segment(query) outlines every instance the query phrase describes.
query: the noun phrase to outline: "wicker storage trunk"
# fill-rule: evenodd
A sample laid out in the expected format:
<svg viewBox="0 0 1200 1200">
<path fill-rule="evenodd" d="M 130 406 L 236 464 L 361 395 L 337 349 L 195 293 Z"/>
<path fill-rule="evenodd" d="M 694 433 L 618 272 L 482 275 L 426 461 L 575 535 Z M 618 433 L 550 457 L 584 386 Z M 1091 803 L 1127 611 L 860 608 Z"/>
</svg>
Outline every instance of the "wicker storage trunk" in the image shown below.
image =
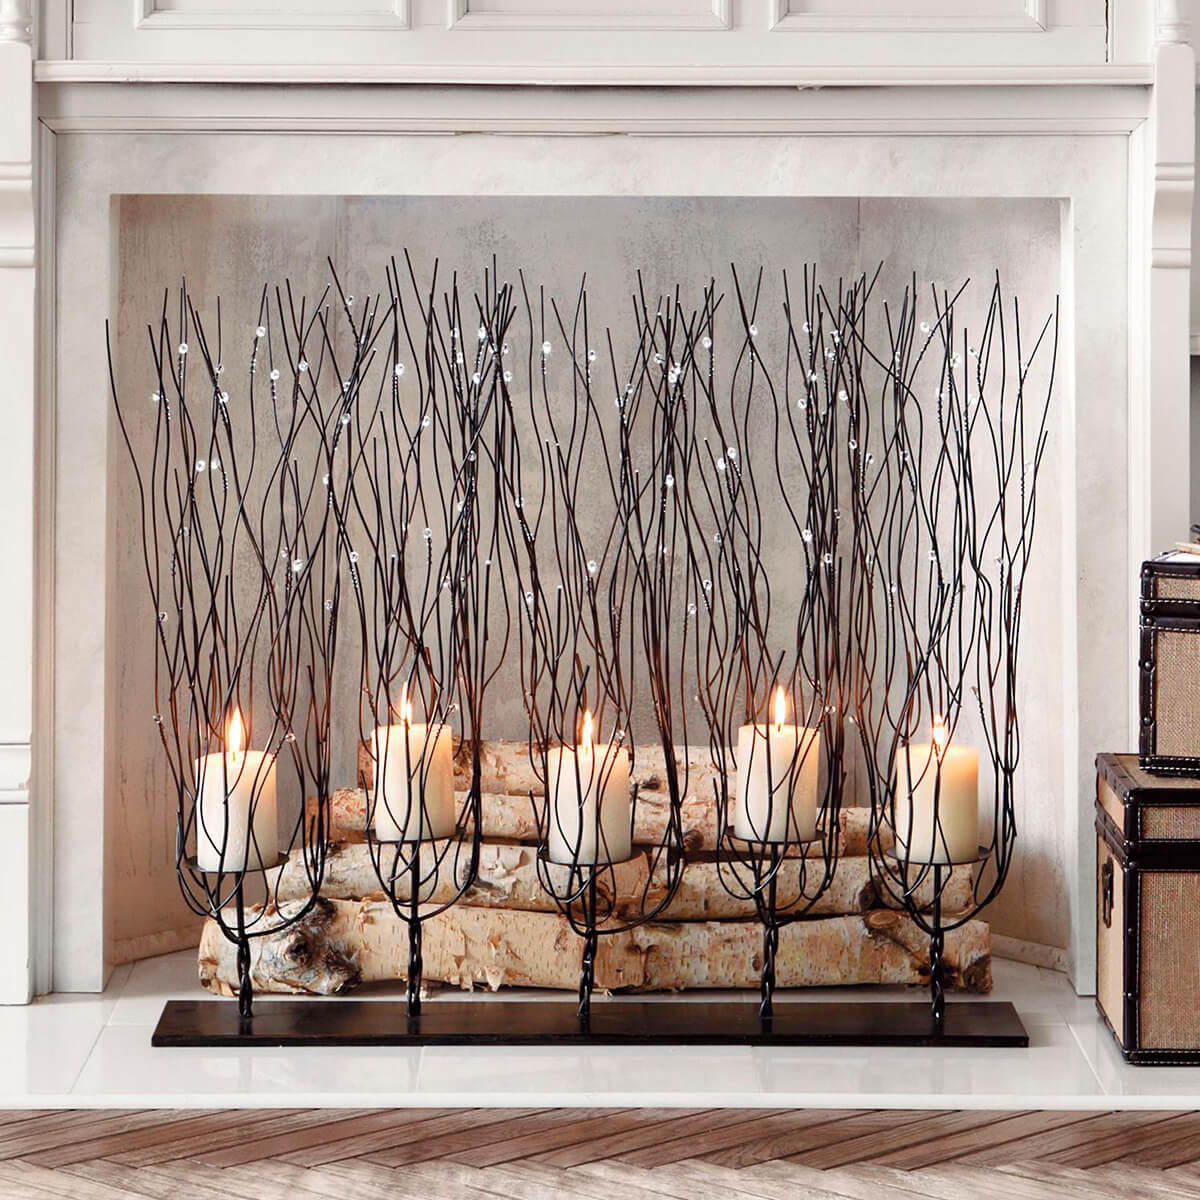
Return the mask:
<svg viewBox="0 0 1200 1200">
<path fill-rule="evenodd" d="M 1143 563 L 1141 574 L 1139 705 L 1140 711 L 1139 761 L 1142 767 L 1156 773 L 1200 775 L 1200 555 L 1174 551 Z"/>
<path fill-rule="evenodd" d="M 1200 780 L 1154 775 L 1141 769 L 1135 756 L 1103 754 L 1097 758 L 1097 1004 L 1129 1063 L 1194 1066 L 1200 1062 Z"/>
</svg>

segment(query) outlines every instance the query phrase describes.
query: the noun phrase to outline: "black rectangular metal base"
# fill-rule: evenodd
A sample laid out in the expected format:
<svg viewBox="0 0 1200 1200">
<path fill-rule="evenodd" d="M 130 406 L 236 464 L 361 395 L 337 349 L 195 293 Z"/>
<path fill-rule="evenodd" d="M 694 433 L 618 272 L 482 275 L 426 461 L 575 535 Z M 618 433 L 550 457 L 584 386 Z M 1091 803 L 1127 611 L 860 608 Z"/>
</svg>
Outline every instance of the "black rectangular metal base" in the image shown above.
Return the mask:
<svg viewBox="0 0 1200 1200">
<path fill-rule="evenodd" d="M 154 1047 L 399 1045 L 723 1045 L 1027 1047 L 1029 1038 L 1011 1002 L 960 1001 L 947 1003 L 944 1028 L 935 1029 L 927 1002 L 868 1002 L 838 1003 L 777 1000 L 772 1021 L 764 1024 L 753 1001 L 646 1001 L 617 999 L 594 1002 L 588 1025 L 581 1026 L 574 1001 L 429 1001 L 411 1023 L 402 1001 L 318 1000 L 255 1001 L 253 1016 L 243 1021 L 233 1001 L 169 1001 L 151 1039 Z"/>
</svg>

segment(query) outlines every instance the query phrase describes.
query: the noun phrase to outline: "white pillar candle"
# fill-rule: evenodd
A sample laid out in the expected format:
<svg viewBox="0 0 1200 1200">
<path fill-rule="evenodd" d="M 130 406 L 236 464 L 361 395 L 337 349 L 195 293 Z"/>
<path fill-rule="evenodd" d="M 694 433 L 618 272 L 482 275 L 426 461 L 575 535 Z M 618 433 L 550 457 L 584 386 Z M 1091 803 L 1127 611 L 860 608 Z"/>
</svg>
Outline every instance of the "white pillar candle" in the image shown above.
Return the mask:
<svg viewBox="0 0 1200 1200">
<path fill-rule="evenodd" d="M 407 842 L 449 837 L 456 826 L 451 729 L 445 724 L 414 724 L 405 687 L 401 695 L 399 723 L 378 727 L 373 734 L 373 751 L 376 766 L 374 796 L 374 837 L 381 842 Z"/>
<path fill-rule="evenodd" d="M 948 727 L 940 719 L 934 722 L 932 743 L 915 743 L 900 747 L 896 755 L 894 821 L 898 857 L 911 862 L 937 864 L 972 861 L 978 856 L 978 752 L 975 748 L 950 745 Z"/>
<path fill-rule="evenodd" d="M 820 736 L 817 730 L 786 723 L 786 702 L 782 688 L 776 688 L 772 725 L 744 725 L 739 728 L 736 759 L 737 771 L 737 800 L 734 818 L 734 835 L 750 841 L 772 843 L 813 841 L 816 837 L 817 802 Z"/>
<path fill-rule="evenodd" d="M 274 758 L 265 752 L 244 749 L 245 729 L 240 713 L 236 708 L 230 717 L 224 753 L 207 754 L 195 763 L 198 796 L 197 815 L 197 864 L 201 871 L 239 872 L 274 865 L 279 853 Z"/>
<path fill-rule="evenodd" d="M 621 862 L 631 857 L 630 759 L 627 751 L 610 744 L 598 752 L 594 743 L 591 712 L 585 712 L 578 747 L 551 748 L 548 752 L 549 804 L 548 856 L 552 862 L 590 864 Z"/>
</svg>

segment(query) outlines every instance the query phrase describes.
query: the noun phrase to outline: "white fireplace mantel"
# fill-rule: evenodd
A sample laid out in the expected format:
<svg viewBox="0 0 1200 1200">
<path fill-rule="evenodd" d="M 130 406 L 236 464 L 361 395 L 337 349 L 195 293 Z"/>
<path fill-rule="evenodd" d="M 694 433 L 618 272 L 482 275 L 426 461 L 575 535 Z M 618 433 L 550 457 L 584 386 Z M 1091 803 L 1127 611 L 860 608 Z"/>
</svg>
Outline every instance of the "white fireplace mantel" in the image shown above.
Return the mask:
<svg viewBox="0 0 1200 1200">
<path fill-rule="evenodd" d="M 27 3 L 0 0 L 0 329 L 7 369 L 7 469 L 0 474 L 0 541 L 7 565 L 0 661 L 0 834 L 6 845 L 27 848 L 0 874 L 0 905 L 28 916 L 30 935 L 0 949 L 0 1001 L 25 1001 L 35 990 L 99 990 L 106 976 L 100 847 L 104 839 L 104 568 L 107 403 L 99 332 L 113 289 L 111 196 L 122 193 L 564 193 L 1051 197 L 1063 201 L 1064 418 L 1075 434 L 1062 457 L 1064 507 L 1059 516 L 1074 560 L 1065 574 L 1062 614 L 1062 793 L 1048 801 L 1063 805 L 1074 983 L 1090 991 L 1093 963 L 1091 756 L 1133 743 L 1134 565 L 1153 548 L 1174 539 L 1188 524 L 1188 301 L 1196 72 L 1182 4 L 1160 4 L 1155 27 L 1144 5 L 1112 4 L 1112 24 L 1096 42 L 1092 0 L 973 7 L 1013 21 L 984 69 L 940 69 L 935 63 L 881 61 L 878 29 L 817 30 L 803 24 L 827 7 L 795 0 L 761 6 L 774 22 L 750 32 L 789 46 L 788 25 L 834 36 L 844 57 L 858 36 L 864 64 L 801 62 L 737 65 L 745 47 L 712 52 L 708 73 L 649 59 L 579 71 L 574 80 L 608 87 L 455 87 L 479 80 L 479 39 L 521 38 L 522 53 L 577 45 L 578 29 L 489 29 L 516 7 L 455 2 L 445 28 L 420 24 L 430 9 L 420 0 L 416 23 L 444 52 L 465 46 L 459 66 L 443 58 L 423 78 L 419 63 L 217 61 L 221 22 L 243 42 L 265 32 L 229 16 L 238 6 L 144 3 L 134 32 L 116 43 L 108 0 L 46 3 L 38 16 L 42 61 L 33 65 Z M 699 44 L 745 33 L 754 4 L 698 5 L 716 30 L 599 30 L 614 48 L 633 35 Z M 364 28 L 332 30 L 347 46 L 397 37 L 397 4 L 355 0 Z M 565 82 L 554 64 L 533 70 L 511 46 L 498 55 L 490 82 Z M 1038 17 L 1061 34 L 1062 62 L 1016 46 L 1044 47 Z M 194 45 L 188 62 L 144 49 Z M 1126 483 L 1115 503 L 1106 461 Z M 488 139 L 503 135 L 503 154 L 490 154 Z"/>
</svg>

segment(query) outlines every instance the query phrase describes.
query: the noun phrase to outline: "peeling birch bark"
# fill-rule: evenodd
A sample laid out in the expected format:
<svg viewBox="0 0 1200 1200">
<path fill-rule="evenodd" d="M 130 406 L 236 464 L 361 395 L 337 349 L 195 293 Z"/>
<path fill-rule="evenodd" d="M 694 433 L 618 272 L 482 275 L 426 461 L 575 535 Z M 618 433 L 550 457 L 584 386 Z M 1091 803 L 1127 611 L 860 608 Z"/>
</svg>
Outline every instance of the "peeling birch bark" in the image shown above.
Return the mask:
<svg viewBox="0 0 1200 1200">
<path fill-rule="evenodd" d="M 456 906 L 430 919 L 424 927 L 423 953 L 426 978 L 470 989 L 478 985 L 576 989 L 581 944 L 565 919 L 555 914 Z M 320 900 L 296 929 L 255 941 L 253 980 L 258 991 L 339 993 L 361 983 L 402 980 L 408 962 L 407 928 L 388 904 L 371 901 Z M 596 986 L 603 990 L 656 990 L 757 987 L 763 930 L 756 922 L 660 923 L 601 938 L 596 965 Z M 917 984 L 928 978 L 928 938 L 903 915 L 886 909 L 794 924 L 781 930 L 776 967 L 779 988 L 856 984 Z M 985 922 L 972 921 L 946 935 L 945 957 L 948 986 L 982 992 L 990 991 L 990 934 Z M 200 980 L 207 989 L 230 996 L 236 992 L 236 950 L 209 921 L 201 943 Z"/>
<path fill-rule="evenodd" d="M 481 796 L 482 836 L 489 840 L 510 840 L 534 843 L 537 837 L 537 826 L 530 796 L 484 791 Z M 361 842 L 365 840 L 366 796 L 361 789 L 336 789 L 331 797 L 328 836 L 338 842 Z M 685 846 L 689 852 L 716 849 L 717 821 L 715 799 L 690 794 L 681 800 L 681 819 Z M 653 846 L 662 844 L 666 834 L 670 801 L 664 793 L 639 793 L 634 822 L 633 840 L 636 845 Z M 863 808 L 846 808 L 840 813 L 842 833 L 840 853 L 848 857 L 866 855 L 869 812 Z M 456 799 L 460 813 L 467 803 L 467 792 L 458 791 Z"/>
</svg>

